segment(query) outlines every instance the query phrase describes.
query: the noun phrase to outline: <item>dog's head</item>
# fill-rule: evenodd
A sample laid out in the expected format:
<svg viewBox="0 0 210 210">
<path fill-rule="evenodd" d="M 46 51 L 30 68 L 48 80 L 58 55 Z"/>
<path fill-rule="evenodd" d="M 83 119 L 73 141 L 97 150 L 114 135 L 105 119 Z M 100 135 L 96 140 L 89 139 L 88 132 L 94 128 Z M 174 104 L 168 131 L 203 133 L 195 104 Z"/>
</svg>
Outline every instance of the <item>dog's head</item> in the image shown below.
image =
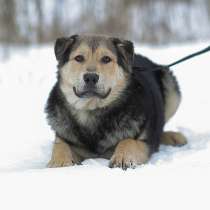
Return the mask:
<svg viewBox="0 0 210 210">
<path fill-rule="evenodd" d="M 70 37 L 57 39 L 55 45 L 55 55 L 58 62 L 58 75 L 60 87 L 68 102 L 77 109 L 93 110 L 93 109 L 105 107 L 117 99 L 126 87 L 128 83 L 129 77 L 132 72 L 132 67 L 134 52 L 133 44 L 129 41 L 111 37 L 101 36 L 74 35 Z"/>
</svg>

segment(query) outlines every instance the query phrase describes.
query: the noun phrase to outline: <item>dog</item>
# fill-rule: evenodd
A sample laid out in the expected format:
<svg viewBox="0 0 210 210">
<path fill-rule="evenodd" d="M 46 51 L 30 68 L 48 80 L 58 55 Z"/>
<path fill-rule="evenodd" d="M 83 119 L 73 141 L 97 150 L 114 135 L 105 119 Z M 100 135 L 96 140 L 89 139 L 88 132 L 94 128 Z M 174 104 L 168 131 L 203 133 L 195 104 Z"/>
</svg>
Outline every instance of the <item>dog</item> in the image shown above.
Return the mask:
<svg viewBox="0 0 210 210">
<path fill-rule="evenodd" d="M 72 35 L 74 36 L 57 38 L 54 49 L 56 58 L 58 62 L 57 81 L 50 94 L 45 108 L 49 125 L 55 133 L 55 141 L 53 147 L 52 156 L 47 167 L 59 167 L 70 166 L 81 163 L 84 159 L 91 158 L 106 158 L 110 160 L 109 167 L 119 167 L 123 169 L 134 168 L 139 165 L 146 163 L 154 152 L 158 151 L 159 145 L 164 144 L 179 146 L 187 143 L 185 136 L 181 133 L 169 131 L 164 133 L 163 127 L 176 112 L 179 106 L 181 99 L 181 93 L 176 79 L 168 68 L 153 62 L 147 58 L 139 54 L 135 54 L 133 42 L 119 38 L 100 35 Z M 149 70 L 157 67 L 161 69 L 158 71 L 151 71 Z M 145 71 L 139 69 L 144 67 Z"/>
</svg>

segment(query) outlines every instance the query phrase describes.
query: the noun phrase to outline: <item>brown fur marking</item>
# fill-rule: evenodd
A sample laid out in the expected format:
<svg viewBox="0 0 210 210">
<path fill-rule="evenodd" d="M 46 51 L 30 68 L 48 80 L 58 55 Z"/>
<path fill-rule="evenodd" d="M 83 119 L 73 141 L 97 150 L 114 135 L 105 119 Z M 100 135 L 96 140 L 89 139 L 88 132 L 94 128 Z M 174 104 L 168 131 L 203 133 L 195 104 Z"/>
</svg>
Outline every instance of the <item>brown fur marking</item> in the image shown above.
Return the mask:
<svg viewBox="0 0 210 210">
<path fill-rule="evenodd" d="M 47 167 L 51 168 L 60 167 L 64 167 L 71 166 L 79 162 L 79 156 L 78 158 L 74 152 L 73 154 L 73 152 L 68 144 L 64 142 L 61 138 L 57 137 L 56 138 L 55 143 L 54 143 L 52 155 L 51 159 L 48 164 Z"/>
<path fill-rule="evenodd" d="M 185 136 L 181 133 L 179 132 L 167 131 L 169 132 L 164 132 L 162 135 L 161 140 L 161 144 L 167 145 L 180 146 L 187 144 L 187 140 Z"/>
<path fill-rule="evenodd" d="M 110 161 L 110 167 L 119 167 L 126 170 L 128 168 L 134 168 L 138 165 L 143 164 L 147 162 L 149 158 L 149 151 L 148 147 L 143 141 L 131 139 L 125 139 L 118 144 L 112 157 Z"/>
</svg>

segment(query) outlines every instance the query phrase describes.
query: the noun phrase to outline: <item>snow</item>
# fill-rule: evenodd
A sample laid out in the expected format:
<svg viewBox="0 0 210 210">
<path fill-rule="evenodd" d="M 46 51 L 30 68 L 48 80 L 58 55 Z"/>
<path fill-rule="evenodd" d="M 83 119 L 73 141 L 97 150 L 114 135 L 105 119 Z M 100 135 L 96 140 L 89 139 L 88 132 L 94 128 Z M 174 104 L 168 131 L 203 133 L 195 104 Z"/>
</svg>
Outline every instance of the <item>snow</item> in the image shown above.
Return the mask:
<svg viewBox="0 0 210 210">
<path fill-rule="evenodd" d="M 126 171 L 108 168 L 108 160 L 100 159 L 93 159 L 85 160 L 82 165 L 64 168 L 47 169 L 46 165 L 50 158 L 54 135 L 47 124 L 43 110 L 49 92 L 56 80 L 56 61 L 54 57 L 52 45 L 27 49 L 16 50 L 8 60 L 0 62 L 0 94 L 1 98 L 0 111 L 0 199 L 0 209 L 6 210 L 23 209 L 127 209 L 209 209 L 210 178 L 210 120 L 209 116 L 210 98 L 208 97 L 210 85 L 209 78 L 210 52 L 174 67 L 174 73 L 177 77 L 181 87 L 183 98 L 181 106 L 175 116 L 166 126 L 166 130 L 177 130 L 183 132 L 187 137 L 189 143 L 184 147 L 161 146 L 159 152 L 153 155 L 148 164 L 140 166 L 134 170 L 130 169 Z M 167 64 L 181 57 L 206 47 L 208 42 L 189 44 L 177 46 L 169 46 L 162 48 L 154 48 L 150 46 L 137 46 L 136 51 L 143 54 L 160 63 Z"/>
</svg>

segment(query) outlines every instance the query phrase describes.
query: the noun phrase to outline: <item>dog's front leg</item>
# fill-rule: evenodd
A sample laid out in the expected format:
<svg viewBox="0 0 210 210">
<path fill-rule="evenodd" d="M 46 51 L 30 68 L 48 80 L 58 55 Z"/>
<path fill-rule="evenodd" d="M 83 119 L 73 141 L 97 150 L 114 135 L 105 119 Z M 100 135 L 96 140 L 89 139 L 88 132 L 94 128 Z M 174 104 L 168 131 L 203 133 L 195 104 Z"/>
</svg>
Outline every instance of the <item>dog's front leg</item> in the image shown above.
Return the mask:
<svg viewBox="0 0 210 210">
<path fill-rule="evenodd" d="M 47 166 L 51 168 L 58 167 L 62 167 L 71 166 L 79 162 L 79 160 L 78 156 L 74 153 L 70 147 L 70 145 L 68 144 L 60 138 L 56 136 L 55 142 L 53 148 L 51 159 L 49 162 Z"/>
<path fill-rule="evenodd" d="M 149 158 L 149 149 L 148 145 L 144 142 L 140 140 L 129 139 L 125 139 L 125 140 L 120 141 L 116 147 L 113 155 L 111 158 L 109 166 L 112 168 L 115 167 L 119 167 L 125 170 L 128 168 L 134 168 L 138 165 L 139 165 L 143 164 L 147 162 Z"/>
</svg>

